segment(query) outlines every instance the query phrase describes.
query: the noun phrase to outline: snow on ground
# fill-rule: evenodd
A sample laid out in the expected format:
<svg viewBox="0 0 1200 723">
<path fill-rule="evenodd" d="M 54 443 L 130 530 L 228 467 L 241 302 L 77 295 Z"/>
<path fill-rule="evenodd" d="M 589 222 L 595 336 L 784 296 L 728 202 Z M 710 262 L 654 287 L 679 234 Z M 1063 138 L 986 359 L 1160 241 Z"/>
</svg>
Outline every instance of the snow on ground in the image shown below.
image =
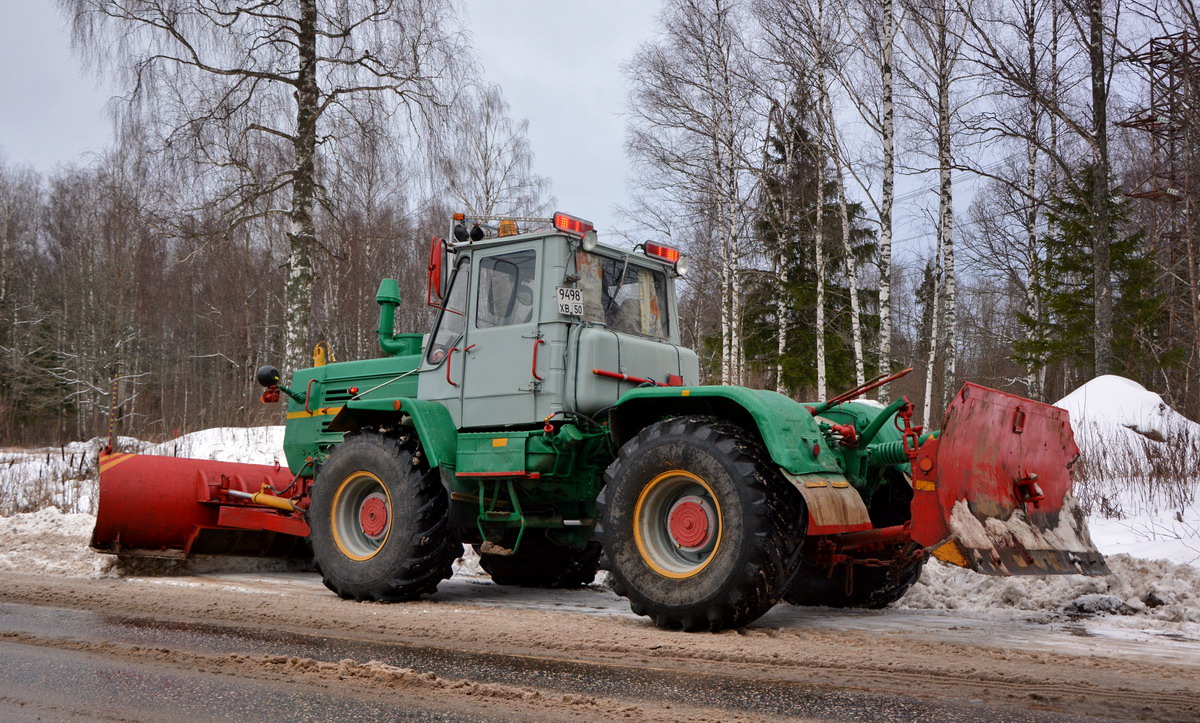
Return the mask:
<svg viewBox="0 0 1200 723">
<path fill-rule="evenodd" d="M 144 449 L 145 454 L 204 459 L 238 463 L 263 464 L 284 463 L 283 450 L 284 425 L 251 428 L 225 427 L 202 430 Z"/>
<path fill-rule="evenodd" d="M 1082 455 L 1076 471 L 1084 475 L 1076 490 L 1088 511 L 1092 537 L 1109 562 L 1111 577 L 989 577 L 931 560 L 918 583 L 898 605 L 913 610 L 1035 612 L 1060 616 L 1106 614 L 1128 626 L 1182 626 L 1195 637 L 1200 631 L 1200 511 L 1200 427 L 1168 408 L 1159 396 L 1124 378 L 1108 376 L 1094 379 L 1058 403 L 1069 411 Z M 98 439 L 53 449 L 0 451 L 0 513 L 24 510 L 41 499 L 46 509 L 0 518 L 0 570 L 91 576 L 150 572 L 113 569 L 111 558 L 88 551 L 92 523 L 95 492 L 96 454 L 105 441 Z M 120 446 L 123 451 L 261 464 L 282 461 L 282 426 L 257 428 L 223 428 L 204 430 L 153 446 L 123 437 Z M 221 557 L 186 567 L 163 563 L 157 571 L 263 570 L 262 563 L 242 561 L 232 568 Z M 478 584 L 490 584 L 479 566 L 478 557 L 468 546 L 454 566 L 456 578 Z"/>
<path fill-rule="evenodd" d="M 1109 613 L 1139 616 L 1172 623 L 1200 623 L 1200 569 L 1190 565 L 1136 558 L 1122 553 L 1106 556 L 1112 575 L 1097 577 L 1077 575 L 1034 577 L 991 577 L 935 560 L 926 565 L 920 580 L 900 602 L 899 607 L 914 609 L 962 610 L 984 610 L 1005 608 L 1026 611 L 1057 611 L 1069 614 Z"/>
<path fill-rule="evenodd" d="M 64 446 L 32 449 L 0 449 L 0 515 L 31 511 L 50 506 L 69 512 L 94 513 L 98 452 L 107 445 L 107 439 L 98 437 L 87 441 L 70 443 Z M 131 437 L 119 437 L 117 446 L 124 451 L 141 451 L 147 444 Z"/>
<path fill-rule="evenodd" d="M 0 571 L 9 571 L 95 577 L 108 572 L 110 558 L 92 552 L 88 547 L 95 520 L 94 515 L 83 513 L 64 513 L 52 506 L 35 512 L 0 518 Z"/>
<path fill-rule="evenodd" d="M 1075 468 L 1075 494 L 1089 515 L 1088 523 L 1095 545 L 1106 555 L 1127 553 L 1135 557 L 1167 560 L 1178 563 L 1200 564 L 1200 424 L 1190 421 L 1165 404 L 1161 397 L 1133 381 L 1108 374 L 1092 380 L 1059 401 L 1056 405 L 1068 410 L 1081 457 Z"/>
</svg>

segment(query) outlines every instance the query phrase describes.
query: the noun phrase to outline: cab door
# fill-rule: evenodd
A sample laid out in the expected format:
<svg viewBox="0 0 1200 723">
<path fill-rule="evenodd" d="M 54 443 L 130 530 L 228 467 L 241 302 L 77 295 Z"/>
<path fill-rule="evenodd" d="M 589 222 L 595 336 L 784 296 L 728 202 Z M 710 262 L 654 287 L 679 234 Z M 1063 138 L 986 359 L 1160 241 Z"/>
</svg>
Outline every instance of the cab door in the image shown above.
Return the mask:
<svg viewBox="0 0 1200 723">
<path fill-rule="evenodd" d="M 462 402 L 464 427 L 495 427 L 538 422 L 535 411 L 535 395 L 540 386 L 539 376 L 545 376 L 548 361 L 538 324 L 541 301 L 538 294 L 539 242 L 509 246 L 491 253 L 478 253 L 474 261 L 475 291 L 471 300 L 463 356 Z M 534 369 L 534 354 L 541 352 L 540 369 Z"/>
</svg>

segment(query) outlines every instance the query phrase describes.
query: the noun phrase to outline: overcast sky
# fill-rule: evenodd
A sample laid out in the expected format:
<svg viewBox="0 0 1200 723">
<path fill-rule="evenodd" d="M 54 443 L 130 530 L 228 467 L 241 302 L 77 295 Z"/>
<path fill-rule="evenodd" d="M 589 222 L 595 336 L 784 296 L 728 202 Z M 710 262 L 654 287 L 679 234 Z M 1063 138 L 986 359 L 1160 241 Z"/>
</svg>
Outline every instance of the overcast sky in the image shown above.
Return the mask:
<svg viewBox="0 0 1200 723">
<path fill-rule="evenodd" d="M 619 226 L 615 206 L 625 202 L 629 167 L 624 150 L 624 108 L 627 86 L 620 69 L 639 44 L 654 38 L 659 1 L 646 0 L 465 0 L 466 20 L 487 77 L 502 86 L 515 119 L 527 118 L 536 171 L 551 178 L 558 209 L 593 221 L 602 233 Z M 0 71 L 0 156 L 8 162 L 48 170 L 59 164 L 80 161 L 109 142 L 112 131 L 104 108 L 113 92 L 107 84 L 82 69 L 53 0 L 0 0 Z M 932 247 L 929 228 L 911 202 L 897 216 L 897 246 L 915 249 Z M 898 193 L 925 186 L 927 206 L 934 200 L 930 178 L 899 177 Z M 971 196 L 970 178 L 956 178 L 956 205 L 962 213 Z"/>
<path fill-rule="evenodd" d="M 530 119 L 529 134 L 539 172 L 552 178 L 559 209 L 594 221 L 600 229 L 615 227 L 614 206 L 623 201 L 628 169 L 623 149 L 623 122 L 620 116 L 626 88 L 619 68 L 640 43 L 650 38 L 658 3 L 647 0 L 572 1 L 554 0 L 466 0 L 467 22 L 488 78 L 503 87 L 514 117 Z M 0 153 L 9 163 L 28 164 L 43 169 L 84 159 L 87 153 L 102 148 L 112 136 L 104 106 L 114 91 L 81 68 L 79 58 L 71 52 L 65 24 L 51 0 L 0 0 L 5 22 L 0 25 Z"/>
</svg>

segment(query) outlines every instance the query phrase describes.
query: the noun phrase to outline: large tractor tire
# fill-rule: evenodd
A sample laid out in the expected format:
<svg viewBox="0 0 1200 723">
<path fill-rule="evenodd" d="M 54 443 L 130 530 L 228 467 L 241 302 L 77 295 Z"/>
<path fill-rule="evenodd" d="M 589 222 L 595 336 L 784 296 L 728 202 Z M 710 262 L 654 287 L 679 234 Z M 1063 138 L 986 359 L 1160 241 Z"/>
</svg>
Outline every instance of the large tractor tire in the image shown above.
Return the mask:
<svg viewBox="0 0 1200 723">
<path fill-rule="evenodd" d="M 342 597 L 355 600 L 404 601 L 435 592 L 439 582 L 452 576 L 452 563 L 461 552 L 461 545 L 456 545 L 447 522 L 448 498 L 436 472 L 414 461 L 412 450 L 393 438 L 374 432 L 347 435 L 318 472 L 307 517 L 311 531 L 309 539 L 316 564 L 327 587 Z"/>
<path fill-rule="evenodd" d="M 785 596 L 787 602 L 794 605 L 879 609 L 899 600 L 919 580 L 925 561 L 923 557 L 905 565 L 893 574 L 888 568 L 858 566 L 854 567 L 850 594 L 846 593 L 846 582 L 844 570 L 837 570 L 831 577 L 826 577 L 825 571 L 807 562 L 802 563 Z"/>
<path fill-rule="evenodd" d="M 633 612 L 650 617 L 660 628 L 711 631 L 741 627 L 760 617 L 780 599 L 797 568 L 807 517 L 802 497 L 781 475 L 760 443 L 740 427 L 709 417 L 673 417 L 648 427 L 624 445 L 606 474 L 606 486 L 600 498 L 601 535 L 614 579 L 614 591 L 629 599 Z"/>
<path fill-rule="evenodd" d="M 499 555 L 480 552 L 480 565 L 498 585 L 562 589 L 579 587 L 592 582 L 597 574 L 602 548 L 598 542 L 590 542 L 582 549 L 573 549 L 557 545 L 547 540 L 538 541 L 528 540 L 522 542 L 517 555 Z"/>
</svg>

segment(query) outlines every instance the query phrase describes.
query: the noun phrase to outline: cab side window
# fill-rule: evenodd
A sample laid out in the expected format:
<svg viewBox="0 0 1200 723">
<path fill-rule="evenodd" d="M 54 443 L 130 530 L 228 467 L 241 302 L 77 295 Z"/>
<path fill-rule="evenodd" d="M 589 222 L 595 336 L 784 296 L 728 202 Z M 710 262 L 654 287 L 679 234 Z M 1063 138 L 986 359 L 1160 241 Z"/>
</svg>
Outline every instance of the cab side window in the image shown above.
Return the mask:
<svg viewBox="0 0 1200 723">
<path fill-rule="evenodd" d="M 479 264 L 479 280 L 476 307 L 476 328 L 490 328 L 527 323 L 533 320 L 534 306 L 534 286 L 536 271 L 536 254 L 533 249 L 483 258 Z"/>
</svg>

